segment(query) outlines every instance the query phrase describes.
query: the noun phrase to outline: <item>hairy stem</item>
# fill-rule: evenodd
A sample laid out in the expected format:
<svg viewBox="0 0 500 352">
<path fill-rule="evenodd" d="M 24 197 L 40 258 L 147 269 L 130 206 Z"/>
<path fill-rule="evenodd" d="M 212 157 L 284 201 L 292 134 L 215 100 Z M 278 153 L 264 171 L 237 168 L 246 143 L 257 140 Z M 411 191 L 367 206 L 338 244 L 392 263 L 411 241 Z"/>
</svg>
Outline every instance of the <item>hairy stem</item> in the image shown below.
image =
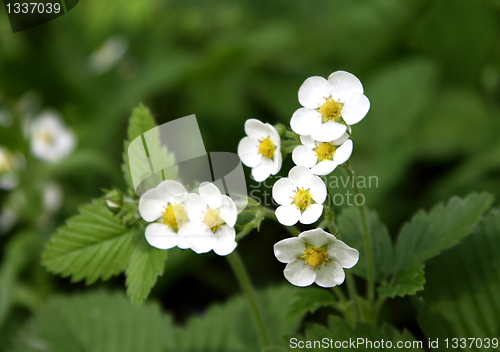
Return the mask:
<svg viewBox="0 0 500 352">
<path fill-rule="evenodd" d="M 261 345 L 263 349 L 269 347 L 270 343 L 269 336 L 263 318 L 262 311 L 259 305 L 248 274 L 241 258 L 236 250 L 226 257 L 246 297 L 256 328 L 260 338 Z"/>
</svg>

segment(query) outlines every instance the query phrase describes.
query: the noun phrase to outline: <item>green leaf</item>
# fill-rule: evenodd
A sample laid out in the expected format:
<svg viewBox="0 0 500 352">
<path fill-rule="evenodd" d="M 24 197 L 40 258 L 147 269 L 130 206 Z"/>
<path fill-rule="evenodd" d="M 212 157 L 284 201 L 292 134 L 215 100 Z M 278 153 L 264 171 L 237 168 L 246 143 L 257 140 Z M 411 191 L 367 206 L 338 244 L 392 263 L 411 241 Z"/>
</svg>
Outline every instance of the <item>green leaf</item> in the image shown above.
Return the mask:
<svg viewBox="0 0 500 352">
<path fill-rule="evenodd" d="M 168 251 L 158 249 L 149 245 L 144 238 L 138 242 L 132 254 L 127 268 L 125 273 L 126 275 L 127 294 L 130 298 L 133 304 L 140 305 L 147 296 L 157 280 L 157 277 L 162 275 L 164 267 L 164 262 L 167 257 Z"/>
<path fill-rule="evenodd" d="M 377 281 L 381 281 L 387 277 L 391 271 L 393 263 L 393 246 L 387 228 L 380 220 L 377 214 L 373 211 L 368 211 L 367 214 L 372 245 L 372 251 L 375 268 L 375 277 Z M 351 270 L 357 275 L 366 278 L 367 270 L 366 255 L 360 216 L 357 207 L 350 207 L 343 211 L 338 218 L 338 223 L 340 231 L 339 238 L 348 245 L 358 250 L 360 254 L 360 258 L 357 264 Z"/>
<path fill-rule="evenodd" d="M 157 125 L 148 108 L 147 108 L 141 103 L 138 107 L 134 109 L 130 118 L 129 123 L 127 134 L 127 139 L 124 143 L 123 162 L 122 169 L 124 173 L 125 180 L 130 187 L 133 188 L 133 184 L 131 176 L 129 160 L 128 153 L 129 146 L 132 141 L 146 132 L 156 127 Z"/>
<path fill-rule="evenodd" d="M 415 214 L 410 222 L 405 224 L 400 232 L 395 249 L 395 261 L 394 272 L 398 273 L 402 270 L 408 267 L 420 264 L 437 255 L 441 252 L 457 244 L 463 238 L 471 233 L 473 228 L 481 218 L 484 212 L 490 207 L 493 200 L 492 196 L 486 193 L 477 194 L 473 193 L 463 199 L 456 197 L 451 198 L 445 206 L 443 203 L 437 205 L 428 213 L 422 210 Z"/>
<path fill-rule="evenodd" d="M 409 268 L 404 270 L 398 274 L 394 280 L 394 282 L 388 285 L 381 286 L 378 288 L 378 292 L 381 296 L 386 297 L 395 298 L 395 296 L 403 297 L 406 295 L 413 295 L 424 288 L 425 281 L 424 274 L 424 264 L 420 264 Z"/>
<path fill-rule="evenodd" d="M 42 264 L 51 272 L 66 277 L 70 275 L 73 281 L 85 280 L 88 285 L 99 279 L 106 280 L 113 276 L 118 274 L 125 270 L 138 238 L 135 233 L 143 230 L 132 230 L 125 227 L 120 219 L 114 216 L 103 199 L 94 200 L 91 205 L 85 205 L 79 208 L 80 214 L 69 219 L 66 226 L 61 227 L 51 238 L 42 254 Z"/>
<path fill-rule="evenodd" d="M 318 288 L 306 288 L 299 291 L 292 299 L 289 309 L 287 313 L 287 321 L 288 323 L 304 315 L 308 312 L 313 313 L 319 308 L 323 306 L 327 306 L 332 304 L 336 301 L 334 297 L 331 293 L 326 290 Z"/>
<path fill-rule="evenodd" d="M 63 352 L 135 352 L 139 351 L 162 352 L 173 342 L 173 331 L 171 319 L 161 313 L 159 305 L 145 304 L 139 308 L 133 307 L 124 295 L 116 293 L 95 292 L 88 294 L 54 298 L 36 312 L 34 316 L 19 334 L 13 338 L 12 345 L 14 352 L 31 352 L 40 351 Z"/>
<path fill-rule="evenodd" d="M 426 268 L 426 288 L 423 292 L 421 299 L 415 301 L 419 309 L 419 323 L 425 334 L 431 338 L 490 338 L 497 337 L 500 330 L 500 269 L 498 255 L 498 250 L 500 246 L 500 212 L 496 209 L 492 209 L 478 225 L 472 235 L 468 237 L 460 244 L 428 262 Z"/>
</svg>

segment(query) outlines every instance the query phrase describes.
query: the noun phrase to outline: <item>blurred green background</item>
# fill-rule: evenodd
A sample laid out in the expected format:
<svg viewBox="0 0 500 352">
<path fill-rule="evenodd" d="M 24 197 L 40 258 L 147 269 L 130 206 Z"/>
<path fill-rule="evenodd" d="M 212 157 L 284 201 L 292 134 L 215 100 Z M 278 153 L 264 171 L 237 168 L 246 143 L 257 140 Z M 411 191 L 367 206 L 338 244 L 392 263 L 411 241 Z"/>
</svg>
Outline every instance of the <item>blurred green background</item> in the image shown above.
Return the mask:
<svg viewBox="0 0 500 352">
<path fill-rule="evenodd" d="M 142 101 L 149 107 L 159 124 L 196 113 L 207 150 L 236 152 L 238 142 L 244 136 L 243 123 L 248 118 L 288 125 L 294 111 L 299 107 L 297 92 L 303 81 L 313 75 L 326 76 L 337 70 L 349 71 L 362 80 L 372 108 L 363 121 L 353 127 L 354 152 L 351 161 L 359 175 L 378 177 L 378 188 L 364 189 L 368 205 L 379 213 L 394 237 L 398 228 L 420 207 L 428 208 L 438 201 L 475 190 L 486 190 L 500 197 L 500 0 L 379 0 L 249 1 L 144 0 L 134 2 L 83 0 L 67 14 L 47 24 L 12 35 L 4 7 L 0 11 L 0 104 L 21 116 L 27 103 L 33 109 L 49 107 L 59 110 L 78 138 L 78 148 L 62 165 L 42 165 L 23 176 L 23 181 L 16 191 L 0 191 L 0 204 L 8 202 L 14 192 L 25 192 L 28 204 L 15 227 L 0 238 L 4 258 L 9 241 L 23 232 L 34 231 L 39 235 L 41 245 L 64 219 L 75 213 L 78 205 L 101 195 L 101 188 L 125 187 L 120 168 L 123 143 L 130 111 Z M 165 309 L 175 311 L 178 321 L 239 290 L 226 263 L 215 255 L 195 256 L 174 251 L 152 296 L 160 298 Z M 83 284 L 50 276 L 38 264 L 39 247 L 26 256 L 21 277 L 32 288 L 25 302 L 10 313 L 11 324 L 3 324 L 1 337 L 31 313 L 26 307 L 35 307 L 56 292 L 88 290 Z M 242 254 L 258 287 L 285 280 L 272 252 L 272 245 L 287 234 L 273 222 L 265 222 L 260 232 L 247 237 L 241 243 Z M 31 191 L 44 179 L 55 180 L 64 190 L 64 207 L 49 221 L 39 221 L 40 210 Z M 108 67 L 95 68 L 90 59 L 110 41 L 125 51 Z M 0 126 L 0 144 L 25 153 L 29 165 L 30 159 L 21 131 Z M 395 319 L 418 335 L 418 329 L 402 309 Z M 124 277 L 119 277 L 99 286 L 123 288 Z M 279 175 L 285 175 L 293 164 L 288 157 Z M 409 307 L 403 299 L 390 303 L 396 306 Z"/>
</svg>

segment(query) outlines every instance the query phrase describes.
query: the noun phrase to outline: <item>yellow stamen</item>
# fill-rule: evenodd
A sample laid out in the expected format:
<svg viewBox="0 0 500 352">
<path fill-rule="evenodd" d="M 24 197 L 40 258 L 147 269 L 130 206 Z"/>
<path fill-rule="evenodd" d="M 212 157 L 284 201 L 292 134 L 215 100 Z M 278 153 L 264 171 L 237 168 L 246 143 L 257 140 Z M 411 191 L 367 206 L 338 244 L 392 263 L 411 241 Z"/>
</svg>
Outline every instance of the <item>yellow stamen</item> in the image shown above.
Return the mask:
<svg viewBox="0 0 500 352">
<path fill-rule="evenodd" d="M 167 207 L 164 208 L 163 214 L 161 219 L 164 224 L 168 226 L 176 232 L 185 224 L 187 223 L 189 219 L 185 210 L 182 205 L 175 204 L 169 203 Z"/>
<path fill-rule="evenodd" d="M 38 138 L 42 140 L 44 143 L 49 144 L 53 144 L 54 142 L 54 138 L 53 136 L 48 130 L 44 129 L 37 133 Z"/>
<path fill-rule="evenodd" d="M 259 143 L 260 141 L 258 152 L 260 154 L 265 158 L 269 159 L 273 159 L 274 157 L 274 153 L 277 147 L 274 145 L 269 136 L 265 138 L 259 140 Z"/>
<path fill-rule="evenodd" d="M 342 121 L 341 110 L 344 104 L 339 101 L 334 100 L 331 96 L 329 98 L 325 98 L 325 102 L 316 110 L 320 112 L 322 119 L 323 124 L 328 121 L 333 121 L 340 122 Z"/>
<path fill-rule="evenodd" d="M 310 189 L 298 188 L 297 186 L 297 190 L 294 190 L 295 196 L 292 198 L 294 199 L 292 203 L 296 205 L 297 209 L 298 209 L 303 213 L 310 205 L 314 203 Z"/>
<path fill-rule="evenodd" d="M 305 259 L 304 265 L 309 264 L 315 271 L 317 267 L 319 271 L 320 269 L 319 267 L 322 263 L 326 268 L 326 263 L 330 261 L 328 257 L 328 253 L 326 251 L 326 246 L 322 247 L 314 247 L 308 245 L 306 250 L 304 250 L 305 254 L 300 257 L 301 259 Z"/>
<path fill-rule="evenodd" d="M 214 233 L 225 223 L 222 219 L 220 215 L 220 211 L 221 210 L 217 209 L 216 210 L 208 208 L 207 212 L 204 218 L 204 221 L 208 228 L 209 229 Z"/>
<path fill-rule="evenodd" d="M 333 142 L 321 142 L 319 145 L 317 144 L 315 149 L 313 149 L 315 152 L 319 162 L 326 160 L 333 160 L 333 157 L 337 148 L 334 144 Z"/>
</svg>

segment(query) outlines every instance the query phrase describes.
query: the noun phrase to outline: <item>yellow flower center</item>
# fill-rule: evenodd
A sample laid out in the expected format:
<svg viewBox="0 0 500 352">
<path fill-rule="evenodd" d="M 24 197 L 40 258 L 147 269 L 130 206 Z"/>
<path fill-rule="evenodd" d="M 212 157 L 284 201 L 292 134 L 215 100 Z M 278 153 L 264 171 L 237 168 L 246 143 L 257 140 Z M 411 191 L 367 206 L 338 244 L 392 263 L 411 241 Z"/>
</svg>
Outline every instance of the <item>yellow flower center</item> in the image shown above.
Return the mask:
<svg viewBox="0 0 500 352">
<path fill-rule="evenodd" d="M 298 209 L 303 213 L 310 205 L 314 203 L 310 189 L 298 188 L 297 186 L 297 190 L 294 190 L 295 196 L 292 198 L 294 199 L 292 203 L 296 205 L 297 209 Z"/>
<path fill-rule="evenodd" d="M 0 156 L 0 173 L 11 171 L 13 168 L 12 157 L 7 152 L 5 153 L 1 153 Z"/>
<path fill-rule="evenodd" d="M 258 153 L 262 155 L 265 158 L 269 159 L 273 159 L 274 157 L 274 153 L 277 147 L 274 145 L 270 138 L 271 137 L 266 137 L 266 138 L 259 140 L 260 144 L 259 146 Z"/>
<path fill-rule="evenodd" d="M 204 221 L 208 228 L 209 230 L 210 228 L 214 234 L 224 223 L 220 215 L 220 211 L 221 210 L 217 209 L 216 210 L 208 208 L 207 212 L 204 218 Z"/>
<path fill-rule="evenodd" d="M 318 145 L 317 143 L 316 148 L 312 149 L 315 151 L 319 162 L 326 160 L 333 160 L 333 157 L 337 148 L 334 144 L 333 142 L 322 142 Z"/>
<path fill-rule="evenodd" d="M 54 138 L 53 136 L 48 130 L 44 129 L 37 133 L 37 137 L 45 143 L 48 144 L 53 144 L 54 142 Z"/>
<path fill-rule="evenodd" d="M 316 110 L 320 112 L 322 119 L 323 124 L 328 121 L 333 121 L 340 122 L 342 121 L 341 110 L 344 104 L 339 101 L 334 100 L 331 96 L 329 98 L 325 98 L 325 102 Z"/>
<path fill-rule="evenodd" d="M 189 221 L 188 217 L 186 212 L 182 205 L 175 204 L 169 203 L 167 207 L 164 207 L 163 215 L 161 219 L 164 225 L 168 226 L 176 232 L 184 225 Z"/>
<path fill-rule="evenodd" d="M 322 264 L 326 267 L 326 263 L 330 261 L 330 260 L 326 251 L 326 246 L 320 247 L 315 247 L 307 245 L 307 248 L 303 251 L 306 253 L 299 258 L 305 259 L 304 265 L 309 264 L 314 270 Z M 317 269 L 320 270 L 320 268 Z"/>
</svg>

